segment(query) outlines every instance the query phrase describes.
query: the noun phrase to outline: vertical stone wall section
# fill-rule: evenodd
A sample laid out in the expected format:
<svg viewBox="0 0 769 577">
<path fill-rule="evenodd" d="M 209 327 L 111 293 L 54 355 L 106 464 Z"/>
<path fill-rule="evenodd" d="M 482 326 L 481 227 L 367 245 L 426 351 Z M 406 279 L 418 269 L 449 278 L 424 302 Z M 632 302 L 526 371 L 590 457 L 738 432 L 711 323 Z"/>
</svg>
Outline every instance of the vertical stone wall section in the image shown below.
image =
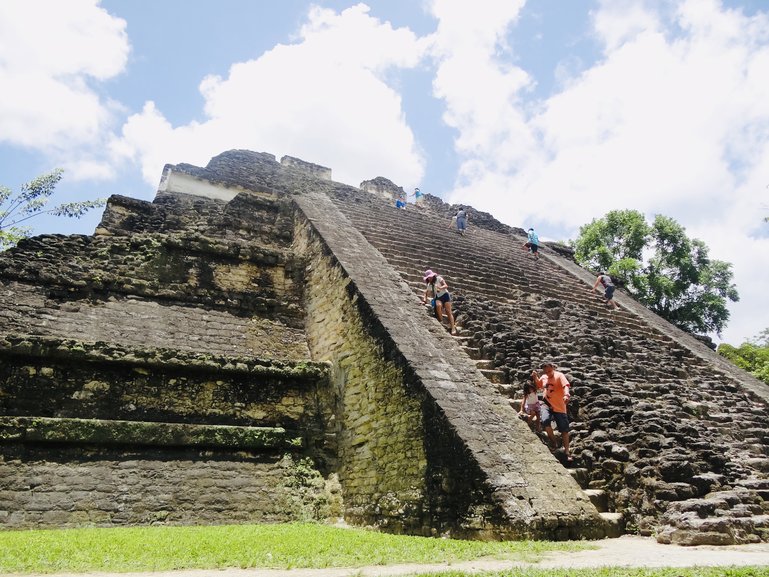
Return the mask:
<svg viewBox="0 0 769 577">
<path fill-rule="evenodd" d="M 407 380 L 401 367 L 385 354 L 382 346 L 369 331 L 372 319 L 366 319 L 360 310 L 349 279 L 325 252 L 320 240 L 301 224 L 295 234 L 298 249 L 310 256 L 307 273 L 306 305 L 308 343 L 315 359 L 332 363 L 331 380 L 337 400 L 337 438 L 340 482 L 344 488 L 345 516 L 349 522 L 361 525 L 375 525 L 387 531 L 430 534 L 429 519 L 424 509 L 426 459 L 424 450 L 421 408 L 424 394 Z"/>
</svg>

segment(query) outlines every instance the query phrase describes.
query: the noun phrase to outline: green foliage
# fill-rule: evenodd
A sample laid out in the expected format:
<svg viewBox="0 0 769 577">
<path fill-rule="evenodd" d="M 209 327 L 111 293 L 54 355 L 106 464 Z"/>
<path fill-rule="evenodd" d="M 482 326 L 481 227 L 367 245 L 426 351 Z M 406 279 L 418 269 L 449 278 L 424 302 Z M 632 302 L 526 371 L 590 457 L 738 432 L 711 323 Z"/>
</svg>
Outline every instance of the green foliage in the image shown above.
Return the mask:
<svg viewBox="0 0 769 577">
<path fill-rule="evenodd" d="M 56 169 L 51 172 L 37 177 L 28 183 L 23 184 L 20 191 L 15 195 L 10 188 L 0 185 L 0 251 L 13 247 L 22 239 L 30 236 L 32 229 L 28 226 L 20 226 L 20 224 L 36 216 L 47 214 L 72 218 L 79 218 L 92 209 L 102 207 L 107 203 L 104 199 L 98 199 L 91 201 L 64 203 L 49 208 L 48 204 L 63 173 L 63 169 Z"/>
<path fill-rule="evenodd" d="M 709 258 L 709 249 L 700 239 L 689 239 L 684 228 L 672 218 L 657 214 L 650 225 L 639 211 L 632 210 L 610 211 L 602 218 L 581 227 L 579 236 L 574 243 L 575 258 L 582 266 L 596 271 L 605 270 L 640 302 L 683 330 L 696 333 L 721 332 L 729 319 L 727 300 L 736 302 L 740 298 L 732 279 L 731 264 Z"/>
<path fill-rule="evenodd" d="M 292 568 L 352 567 L 406 563 L 448 563 L 488 556 L 533 560 L 547 551 L 575 551 L 590 548 L 586 543 L 518 542 L 487 542 L 400 536 L 358 529 L 346 529 L 314 524 L 284 524 L 181 527 L 144 527 L 0 532 L 0 574 L 19 573 L 62 573 L 123 572 L 266 567 L 287 569 Z"/>
<path fill-rule="evenodd" d="M 737 348 L 724 342 L 718 347 L 717 352 L 738 366 L 769 385 L 769 327 L 763 331 L 755 338 L 744 343 Z"/>
</svg>

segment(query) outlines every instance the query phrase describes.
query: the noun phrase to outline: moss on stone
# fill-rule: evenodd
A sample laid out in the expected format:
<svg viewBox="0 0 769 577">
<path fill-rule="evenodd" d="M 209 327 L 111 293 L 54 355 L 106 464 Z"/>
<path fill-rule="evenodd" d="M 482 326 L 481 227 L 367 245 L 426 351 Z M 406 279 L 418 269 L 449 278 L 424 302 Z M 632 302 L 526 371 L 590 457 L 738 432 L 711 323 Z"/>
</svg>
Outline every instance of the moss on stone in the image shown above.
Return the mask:
<svg viewBox="0 0 769 577">
<path fill-rule="evenodd" d="M 6 335 L 0 338 L 0 356 L 31 356 L 45 359 L 49 362 L 54 359 L 65 359 L 69 362 L 117 362 L 133 365 L 135 371 L 140 372 L 160 367 L 165 370 L 179 368 L 213 372 L 218 373 L 225 372 L 246 374 L 256 377 L 261 377 L 316 380 L 326 378 L 329 366 L 325 363 L 306 360 L 291 361 L 216 355 L 158 348 L 152 349 L 141 349 L 98 342 L 92 343 L 74 340 L 48 337 L 31 337 L 16 335 Z"/>
<path fill-rule="evenodd" d="M 180 446 L 243 450 L 300 449 L 304 446 L 303 437 L 279 427 L 248 427 L 224 425 L 198 425 L 178 423 L 163 423 L 136 421 L 110 421 L 106 420 L 32 417 L 0 417 L 0 440 L 32 442 L 109 445 Z"/>
</svg>

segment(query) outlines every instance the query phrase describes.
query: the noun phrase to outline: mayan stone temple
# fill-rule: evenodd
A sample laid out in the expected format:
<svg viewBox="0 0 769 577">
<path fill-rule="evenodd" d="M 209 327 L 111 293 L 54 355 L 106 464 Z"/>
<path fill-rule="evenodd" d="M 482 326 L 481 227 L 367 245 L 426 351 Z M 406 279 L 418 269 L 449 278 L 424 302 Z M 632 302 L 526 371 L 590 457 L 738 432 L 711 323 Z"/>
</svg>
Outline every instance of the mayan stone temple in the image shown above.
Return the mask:
<svg viewBox="0 0 769 577">
<path fill-rule="evenodd" d="M 239 150 L 219 154 L 204 168 L 185 164 L 165 166 L 154 202 L 113 195 L 93 236 L 39 235 L 0 255 L 0 526 L 5 529 L 160 524 L 176 525 L 331 520 L 398 533 L 485 539 L 582 539 L 636 533 L 679 544 L 730 544 L 769 540 L 769 388 L 620 293 L 616 313 L 591 289 L 594 276 L 574 263 L 567 249 L 546 243 L 537 262 L 521 249 L 525 234 L 471 208 L 465 237 L 446 228 L 454 208 L 427 194 L 422 208 L 395 209 L 393 199 L 401 187 L 380 176 L 355 187 L 333 181 L 330 169 L 294 158 Z M 571 380 L 572 463 L 566 463 L 562 449 L 552 452 L 511 406 L 530 375 L 547 359 Z M 451 286 L 460 333 L 453 337 L 420 302 L 426 268 L 438 271 Z"/>
</svg>

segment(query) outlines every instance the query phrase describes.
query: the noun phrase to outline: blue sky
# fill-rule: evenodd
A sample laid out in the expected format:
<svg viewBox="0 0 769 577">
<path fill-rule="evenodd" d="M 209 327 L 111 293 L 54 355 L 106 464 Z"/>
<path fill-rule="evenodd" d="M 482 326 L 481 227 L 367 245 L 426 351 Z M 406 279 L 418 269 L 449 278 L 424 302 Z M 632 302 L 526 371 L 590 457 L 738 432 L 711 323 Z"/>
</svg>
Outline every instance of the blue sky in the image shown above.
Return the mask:
<svg viewBox="0 0 769 577">
<path fill-rule="evenodd" d="M 712 257 L 733 263 L 741 301 L 730 306 L 732 319 L 722 338 L 736 344 L 769 326 L 769 225 L 761 222 L 769 210 L 769 9 L 764 0 L 428 0 L 336 1 L 264 0 L 2 0 L 0 8 L 0 182 L 13 188 L 56 166 L 66 169 L 57 194 L 58 201 L 81 200 L 117 193 L 152 200 L 165 162 L 201 164 L 224 149 L 239 148 L 296 156 L 332 168 L 334 179 L 351 185 L 382 175 L 411 190 L 415 185 L 450 202 L 466 202 L 513 226 L 535 226 L 545 239 L 575 239 L 579 226 L 612 210 L 629 208 L 671 216 L 710 246 Z M 37 232 L 92 233 L 100 214 L 77 221 L 43 218 L 35 222 Z"/>
</svg>

